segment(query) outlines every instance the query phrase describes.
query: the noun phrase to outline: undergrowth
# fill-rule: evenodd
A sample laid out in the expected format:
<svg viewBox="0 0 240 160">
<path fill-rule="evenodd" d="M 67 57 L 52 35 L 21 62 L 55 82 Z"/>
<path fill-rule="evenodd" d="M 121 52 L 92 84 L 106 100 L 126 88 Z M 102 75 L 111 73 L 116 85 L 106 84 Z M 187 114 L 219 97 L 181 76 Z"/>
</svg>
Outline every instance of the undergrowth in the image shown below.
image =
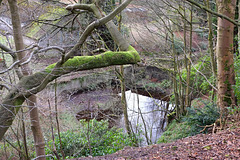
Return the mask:
<svg viewBox="0 0 240 160">
<path fill-rule="evenodd" d="M 114 127 L 109 130 L 107 121 L 101 121 L 91 120 L 89 123 L 84 121 L 80 121 L 81 126 L 81 130 L 75 131 L 66 131 L 60 133 L 61 137 L 62 149 L 65 155 L 65 158 L 73 158 L 89 156 L 100 156 L 113 153 L 119 150 L 124 148 L 126 146 L 133 146 L 133 141 L 131 137 L 124 133 L 122 129 L 118 129 Z M 56 133 L 55 138 L 55 144 L 58 155 L 62 157 L 59 137 Z M 53 150 L 53 142 L 51 139 L 47 144 L 46 154 L 54 155 Z"/>
<path fill-rule="evenodd" d="M 202 131 L 206 125 L 210 125 L 214 123 L 219 117 L 220 115 L 219 110 L 216 106 L 216 105 L 211 104 L 207 104 L 202 108 L 196 108 L 192 107 L 187 109 L 187 115 L 182 117 L 180 120 L 173 120 L 168 126 L 166 130 L 163 134 L 158 141 L 158 143 L 166 143 L 170 142 L 186 137 L 195 135 L 200 133 L 201 129 Z M 207 133 L 207 130 L 204 130 L 203 133 Z"/>
</svg>

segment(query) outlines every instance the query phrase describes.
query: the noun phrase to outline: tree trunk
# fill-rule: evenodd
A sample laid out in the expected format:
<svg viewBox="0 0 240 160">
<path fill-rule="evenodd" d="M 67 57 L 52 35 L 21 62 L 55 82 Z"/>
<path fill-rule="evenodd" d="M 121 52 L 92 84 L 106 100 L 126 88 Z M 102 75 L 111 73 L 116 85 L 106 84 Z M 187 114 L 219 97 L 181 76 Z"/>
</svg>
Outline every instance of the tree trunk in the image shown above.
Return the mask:
<svg viewBox="0 0 240 160">
<path fill-rule="evenodd" d="M 211 65 L 214 78 L 215 80 L 217 77 L 217 70 L 216 55 L 214 54 L 213 43 L 213 31 L 212 18 L 212 14 L 208 12 L 207 12 L 208 28 L 209 28 L 208 41 L 208 45 L 211 61 Z M 206 0 L 205 3 L 206 7 L 209 9 L 210 9 L 210 5 L 209 0 Z M 213 88 L 212 99 L 213 101 L 214 99 L 216 91 Z M 216 85 L 216 81 L 213 85 L 215 86 Z"/>
<path fill-rule="evenodd" d="M 31 129 L 33 133 L 35 146 L 36 153 L 36 157 L 40 157 L 36 159 L 38 160 L 45 160 L 45 148 L 44 150 L 45 144 L 44 137 L 42 131 L 40 123 L 38 108 L 35 105 L 37 102 L 36 96 L 34 95 L 27 99 L 30 113 L 31 127 Z"/>
<path fill-rule="evenodd" d="M 172 52 L 174 67 L 173 78 L 172 76 L 173 81 L 174 93 L 176 113 L 176 118 L 180 118 L 181 115 L 179 105 L 179 99 L 178 86 L 177 82 L 178 66 L 178 58 L 176 52 L 174 42 L 175 44 L 174 39 L 174 34 L 172 31 L 171 35 L 172 45 Z"/>
<path fill-rule="evenodd" d="M 218 92 L 217 103 L 218 106 L 221 110 L 221 114 L 223 119 L 227 116 L 227 107 L 231 106 L 236 104 L 236 102 L 233 89 L 232 87 L 235 83 L 234 67 L 233 50 L 233 41 L 234 25 L 230 22 L 225 19 L 219 18 L 218 19 L 218 24 L 217 41 L 216 52 L 218 76 L 217 79 Z M 232 19 L 234 19 L 235 14 L 236 0 L 228 1 L 230 0 L 217 0 L 218 12 L 219 13 L 227 16 Z"/>
<path fill-rule="evenodd" d="M 124 71 L 124 67 L 122 64 L 120 67 L 121 80 L 120 78 L 121 87 L 121 91 L 122 95 L 121 99 L 123 111 L 124 115 L 125 127 L 129 136 L 131 136 L 130 122 L 129 121 L 127 108 L 128 106 L 127 107 L 126 92 L 125 94 L 126 90 L 125 82 Z M 121 30 L 122 16 L 120 12 L 118 23 L 118 31 L 121 32 Z M 120 0 L 119 3 L 120 4 L 123 2 Z M 115 5 L 115 2 L 114 3 Z"/>
<path fill-rule="evenodd" d="M 178 66 L 179 84 L 179 110 L 178 114 L 181 115 L 183 115 L 184 114 L 186 109 L 185 104 L 185 99 L 186 95 L 185 97 L 186 86 L 184 84 L 182 77 L 181 67 L 179 63 L 177 64 Z M 185 8 L 185 4 L 183 7 L 182 4 L 183 3 L 185 2 L 181 2 L 179 5 L 179 10 L 184 13 L 182 13 L 181 18 L 182 18 L 181 21 L 183 21 L 183 38 L 184 46 L 183 50 L 184 56 L 184 65 L 186 66 L 184 66 L 187 71 L 187 65 L 186 48 L 186 21 L 185 19 L 186 15 Z"/>
<path fill-rule="evenodd" d="M 187 57 L 187 72 L 186 87 L 186 94 L 185 105 L 186 107 L 190 107 L 191 105 L 191 94 L 190 89 L 191 81 L 190 77 L 191 79 L 190 75 L 191 77 L 191 61 L 190 61 L 192 54 L 192 34 L 193 30 L 192 23 L 193 18 L 192 15 L 193 5 L 191 5 L 190 18 L 190 25 L 189 23 L 190 27 L 189 40 L 190 38 L 189 43 L 189 49 Z"/>
<path fill-rule="evenodd" d="M 27 103 L 29 107 L 31 123 L 31 127 L 34 138 L 36 153 L 36 157 L 42 157 L 37 159 L 41 160 L 45 160 L 45 152 L 44 148 L 45 144 L 44 138 L 42 132 L 39 121 L 38 110 L 36 106 L 35 107 L 36 101 L 36 97 L 37 96 L 33 95 L 27 100 Z M 18 10 L 17 0 L 8 0 L 9 5 L 11 14 L 13 28 L 14 38 L 15 45 L 16 51 L 23 50 L 25 47 L 23 40 L 21 24 L 21 22 Z M 22 66 L 21 69 L 23 76 L 25 76 L 30 75 L 32 71 L 28 65 L 29 64 L 26 64 Z M 25 52 L 18 52 L 18 54 L 17 55 L 19 60 L 23 62 L 27 57 Z"/>
<path fill-rule="evenodd" d="M 129 136 L 131 135 L 131 131 L 128 117 L 127 106 L 126 95 L 125 91 L 126 92 L 125 82 L 124 73 L 124 69 L 122 64 L 120 67 L 120 74 L 121 78 L 120 76 L 121 89 L 122 97 L 121 95 L 121 100 L 123 111 L 124 117 L 125 127 L 127 132 Z"/>
</svg>

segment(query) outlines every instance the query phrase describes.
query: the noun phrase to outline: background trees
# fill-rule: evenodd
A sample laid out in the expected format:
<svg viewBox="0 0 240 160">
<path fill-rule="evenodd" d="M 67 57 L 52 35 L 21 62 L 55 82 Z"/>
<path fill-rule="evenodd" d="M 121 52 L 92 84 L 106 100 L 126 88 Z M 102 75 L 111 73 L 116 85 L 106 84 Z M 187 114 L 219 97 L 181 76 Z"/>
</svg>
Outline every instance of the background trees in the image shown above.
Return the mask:
<svg viewBox="0 0 240 160">
<path fill-rule="evenodd" d="M 92 119 L 102 120 L 104 116 L 111 122 L 123 112 L 120 110 L 114 111 L 119 102 L 116 95 L 120 92 L 119 87 L 120 81 L 126 80 L 122 87 L 132 91 L 165 101 L 156 109 L 150 110 L 154 116 L 157 110 L 163 110 L 160 128 L 164 128 L 166 119 L 170 109 L 178 120 L 187 113 L 201 111 L 188 109 L 198 103 L 197 98 L 206 100 L 214 106 L 216 102 L 222 111 L 222 118 L 227 118 L 228 106 L 236 106 L 234 89 L 234 76 L 233 28 L 235 23 L 234 18 L 235 2 L 228 3 L 223 1 L 218 1 L 217 6 L 211 1 L 164 1 L 156 0 L 150 1 L 146 0 L 134 1 L 129 5 L 129 0 L 123 2 L 110 0 L 102 1 L 83 0 L 78 3 L 69 1 L 70 5 L 65 5 L 66 1 L 54 2 L 56 1 L 46 2 L 19 1 L 9 0 L 7 4 L 4 0 L 1 6 L 4 11 L 0 16 L 1 29 L 0 46 L 2 52 L 1 80 L 2 93 L 0 113 L 0 139 L 2 139 L 16 116 L 21 122 L 21 129 L 13 130 L 18 143 L 16 149 L 20 156 L 28 159 L 33 156 L 28 154 L 28 138 L 25 115 L 30 113 L 33 117 L 37 117 L 37 109 L 40 109 L 40 119 L 30 119 L 35 124 L 46 119 L 42 118 L 47 116 L 48 122 L 51 126 L 51 142 L 46 143 L 52 147 L 46 151 L 52 154 L 57 158 L 64 157 L 64 152 L 66 148 L 66 144 L 54 144 L 55 140 L 61 143 L 61 123 L 68 118 L 64 117 L 58 122 L 59 114 L 58 105 L 64 103 L 73 115 L 77 114 L 78 118 L 88 120 L 82 126 L 85 130 L 86 139 L 81 139 L 88 148 L 86 155 L 92 155 L 96 153 L 93 146 L 97 146 L 91 136 L 92 126 L 98 126 Z M 143 130 L 138 126 L 131 125 L 126 118 L 125 122 L 129 125 L 128 129 L 130 144 L 141 144 L 140 140 L 142 132 L 148 143 L 152 143 L 152 132 L 148 132 L 148 127 L 153 128 L 153 125 L 148 123 L 144 117 L 144 113 L 139 107 L 137 119 L 143 121 Z M 109 106 L 105 103 L 95 103 L 90 95 L 79 99 L 86 92 L 96 91 L 96 88 L 102 91 L 106 89 L 108 94 L 114 92 L 115 97 L 104 101 L 114 102 Z M 137 51 L 141 53 L 141 67 L 137 66 L 122 67 L 120 73 L 116 67 L 95 71 L 95 76 L 92 71 L 83 73 L 79 71 L 105 67 L 112 65 L 134 64 L 140 61 Z M 36 157 L 44 155 L 44 142 L 42 136 L 34 136 L 42 139 L 36 145 L 41 151 L 36 153 Z M 31 102 L 38 106 L 32 96 L 36 94 L 45 107 L 29 107 Z M 62 134 L 84 135 L 65 129 Z M 51 86 L 54 90 L 44 90 L 45 86 Z M 5 141 L 15 147 L 7 137 Z M 105 99 L 98 95 L 93 95 L 99 99 Z M 23 139 L 24 145 L 20 144 L 19 139 Z M 65 82 L 69 89 L 63 89 Z M 126 7 L 121 16 L 117 15 Z M 25 109 L 24 105 L 28 105 L 29 112 Z M 107 135 L 106 126 L 102 131 Z M 15 47 L 12 42 L 12 35 L 14 37 Z M 211 125 L 200 122 L 195 122 L 204 125 Z M 110 134 L 119 134 L 111 130 Z M 117 137 L 126 137 L 120 133 Z M 213 107 L 208 110 L 206 111 L 215 111 Z M 53 114 L 56 118 L 56 122 L 52 119 Z M 19 12 L 17 12 L 17 1 L 19 6 Z M 54 125 L 58 131 L 55 135 Z M 128 116 L 126 107 L 124 113 Z M 19 13 L 22 23 L 18 18 Z M 217 71 L 216 68 L 216 56 L 217 58 Z M 208 122 L 214 123 L 214 119 Z M 103 77 L 101 72 L 105 71 Z M 213 52 L 216 46 L 216 53 Z M 56 109 L 53 112 L 53 105 Z M 214 11 L 216 7 L 219 11 Z M 112 123 L 108 124 L 112 128 Z M 114 114 L 118 111 L 119 115 Z M 27 100 L 28 104 L 23 102 Z M 114 142 L 110 144 L 114 146 Z"/>
</svg>

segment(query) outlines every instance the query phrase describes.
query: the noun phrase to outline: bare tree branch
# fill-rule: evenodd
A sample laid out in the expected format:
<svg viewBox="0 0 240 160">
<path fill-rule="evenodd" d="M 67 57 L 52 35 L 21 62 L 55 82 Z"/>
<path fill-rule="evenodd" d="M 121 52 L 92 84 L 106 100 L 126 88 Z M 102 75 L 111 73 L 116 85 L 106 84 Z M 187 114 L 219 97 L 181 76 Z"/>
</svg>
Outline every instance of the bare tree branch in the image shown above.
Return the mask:
<svg viewBox="0 0 240 160">
<path fill-rule="evenodd" d="M 11 31 L 13 29 L 10 24 L 7 23 L 7 22 L 0 18 L 1 23 L 2 21 Z"/>
<path fill-rule="evenodd" d="M 66 51 L 64 49 L 58 46 L 50 46 L 46 48 L 44 48 L 39 50 L 38 53 L 42 52 L 46 52 L 46 51 L 55 49 L 56 50 L 61 51 L 59 52 L 63 53 Z"/>
<path fill-rule="evenodd" d="M 10 87 L 4 84 L 0 84 L 0 89 L 1 91 L 2 87 L 6 88 L 9 92 L 10 91 Z"/>
<path fill-rule="evenodd" d="M 93 11 L 91 6 L 94 4 L 72 4 L 74 5 L 69 5 L 65 8 L 68 10 L 72 10 L 71 11 L 75 9 L 87 10 L 88 11 L 92 12 Z"/>
<path fill-rule="evenodd" d="M 6 46 L 1 43 L 0 44 L 0 49 L 1 49 L 6 52 L 10 54 L 13 58 L 16 58 L 16 54 L 13 52 L 15 51 L 13 51 Z"/>
<path fill-rule="evenodd" d="M 190 3 L 191 3 L 200 8 L 216 16 L 227 20 L 237 26 L 240 26 L 240 23 L 239 23 L 228 17 L 224 15 L 217 12 L 213 11 L 202 5 L 197 2 L 196 2 L 192 0 L 185 0 Z"/>
<path fill-rule="evenodd" d="M 20 64 L 20 61 L 18 60 L 16 61 L 10 65 L 7 69 L 0 71 L 0 74 L 3 74 L 14 68 L 16 65 Z"/>
</svg>

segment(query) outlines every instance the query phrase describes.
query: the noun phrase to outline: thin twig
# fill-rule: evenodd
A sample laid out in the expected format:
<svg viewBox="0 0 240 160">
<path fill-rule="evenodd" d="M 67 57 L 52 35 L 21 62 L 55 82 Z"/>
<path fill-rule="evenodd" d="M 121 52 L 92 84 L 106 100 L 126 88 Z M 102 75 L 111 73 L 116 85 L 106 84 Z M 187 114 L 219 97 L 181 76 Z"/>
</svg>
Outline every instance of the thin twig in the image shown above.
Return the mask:
<svg viewBox="0 0 240 160">
<path fill-rule="evenodd" d="M 200 132 L 200 133 L 205 131 L 207 127 L 208 128 L 209 128 L 213 126 L 214 126 L 215 123 L 212 123 L 214 124 L 204 126 L 204 130 L 203 128 Z M 203 126 L 198 125 L 201 127 L 203 127 Z"/>
<path fill-rule="evenodd" d="M 56 156 L 58 160 L 60 160 L 60 156 L 58 154 L 56 149 L 55 140 L 53 128 L 52 113 L 51 107 L 49 99 L 48 98 L 48 103 L 50 114 L 49 115 L 51 127 L 52 139 L 53 148 L 53 152 Z"/>
<path fill-rule="evenodd" d="M 55 101 L 55 115 L 57 126 L 57 130 L 59 139 L 60 147 L 63 159 L 64 160 L 65 158 L 65 153 L 64 155 L 62 144 L 60 128 L 58 117 L 58 113 L 57 98 L 57 79 L 55 79 L 54 90 L 55 97 L 54 95 Z"/>
</svg>

